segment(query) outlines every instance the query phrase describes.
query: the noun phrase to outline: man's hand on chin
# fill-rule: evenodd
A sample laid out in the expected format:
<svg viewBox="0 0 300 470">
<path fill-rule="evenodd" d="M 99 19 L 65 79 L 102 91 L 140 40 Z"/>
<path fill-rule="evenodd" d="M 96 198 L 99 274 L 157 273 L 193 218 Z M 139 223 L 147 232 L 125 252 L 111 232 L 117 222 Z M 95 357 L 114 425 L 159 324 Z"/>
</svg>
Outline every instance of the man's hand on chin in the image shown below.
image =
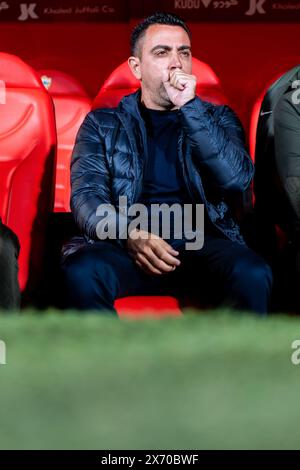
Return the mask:
<svg viewBox="0 0 300 470">
<path fill-rule="evenodd" d="M 196 78 L 194 75 L 190 75 L 183 72 L 179 69 L 175 69 L 170 72 L 166 70 L 163 73 L 163 83 L 170 100 L 177 108 L 180 108 L 189 101 L 195 97 L 196 93 Z"/>
</svg>

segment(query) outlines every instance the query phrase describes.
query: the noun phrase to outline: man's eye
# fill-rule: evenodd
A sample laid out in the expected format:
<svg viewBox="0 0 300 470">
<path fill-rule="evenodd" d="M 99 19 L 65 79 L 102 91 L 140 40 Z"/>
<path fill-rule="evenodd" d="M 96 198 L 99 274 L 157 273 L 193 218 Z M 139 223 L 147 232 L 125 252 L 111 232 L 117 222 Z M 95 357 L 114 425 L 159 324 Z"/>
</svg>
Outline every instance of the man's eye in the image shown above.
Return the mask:
<svg viewBox="0 0 300 470">
<path fill-rule="evenodd" d="M 190 55 L 190 51 L 182 51 L 182 55 L 186 57 L 189 57 Z"/>
<path fill-rule="evenodd" d="M 157 55 L 161 56 L 166 54 L 166 51 L 162 50 L 160 51 L 159 52 L 158 50 Z"/>
</svg>

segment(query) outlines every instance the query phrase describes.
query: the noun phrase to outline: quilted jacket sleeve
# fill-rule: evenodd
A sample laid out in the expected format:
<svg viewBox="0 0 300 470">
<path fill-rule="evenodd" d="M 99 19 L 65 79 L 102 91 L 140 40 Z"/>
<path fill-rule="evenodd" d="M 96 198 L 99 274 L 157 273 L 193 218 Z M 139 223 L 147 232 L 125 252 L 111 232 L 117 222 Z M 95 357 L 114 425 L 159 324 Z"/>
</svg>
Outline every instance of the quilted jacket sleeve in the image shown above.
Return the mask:
<svg viewBox="0 0 300 470">
<path fill-rule="evenodd" d="M 99 128 L 99 123 L 95 116 L 95 112 L 91 112 L 86 117 L 78 133 L 71 161 L 71 207 L 76 223 L 84 235 L 91 239 L 97 240 L 100 239 L 109 225 L 110 230 L 115 230 L 117 234 L 120 227 L 126 231 L 128 222 L 126 217 L 119 213 L 116 218 L 116 209 L 112 204 L 110 186 L 110 176 L 103 136 Z M 107 212 L 99 212 L 100 204 Z"/>
<path fill-rule="evenodd" d="M 299 91 L 292 88 L 287 91 L 280 99 L 274 110 L 274 138 L 275 158 L 278 172 L 285 191 L 297 216 L 299 225 L 300 213 L 300 122 L 299 95 Z"/>
<path fill-rule="evenodd" d="M 203 168 L 204 172 L 208 175 L 212 184 L 221 191 L 242 191 L 246 190 L 252 179 L 254 170 L 252 162 L 245 148 L 243 129 L 235 113 L 227 106 L 215 106 L 211 108 L 207 107 L 203 101 L 198 98 L 194 98 L 183 106 L 179 111 L 179 115 L 184 129 L 196 158 L 199 169 Z"/>
</svg>

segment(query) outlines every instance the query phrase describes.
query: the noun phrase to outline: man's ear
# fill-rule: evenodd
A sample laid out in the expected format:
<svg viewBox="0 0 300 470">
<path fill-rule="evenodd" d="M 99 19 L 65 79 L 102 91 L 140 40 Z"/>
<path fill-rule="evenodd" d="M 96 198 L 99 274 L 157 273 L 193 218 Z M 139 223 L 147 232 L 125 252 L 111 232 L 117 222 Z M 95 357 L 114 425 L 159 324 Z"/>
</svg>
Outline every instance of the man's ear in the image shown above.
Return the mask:
<svg viewBox="0 0 300 470">
<path fill-rule="evenodd" d="M 132 72 L 136 79 L 141 80 L 142 77 L 141 76 L 140 59 L 138 57 L 132 56 L 128 58 L 128 64 Z"/>
</svg>

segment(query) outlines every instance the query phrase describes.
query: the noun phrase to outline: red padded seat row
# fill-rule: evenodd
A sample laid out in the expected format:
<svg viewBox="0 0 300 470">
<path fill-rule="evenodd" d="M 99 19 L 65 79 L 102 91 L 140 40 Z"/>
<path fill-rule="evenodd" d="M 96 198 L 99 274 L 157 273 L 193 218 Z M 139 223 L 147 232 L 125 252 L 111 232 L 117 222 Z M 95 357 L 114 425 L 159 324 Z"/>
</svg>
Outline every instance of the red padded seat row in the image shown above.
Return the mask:
<svg viewBox="0 0 300 470">
<path fill-rule="evenodd" d="M 52 98 L 54 103 L 55 111 L 57 134 L 57 158 L 54 207 L 54 212 L 70 212 L 70 160 L 76 137 L 79 128 L 86 115 L 91 109 L 91 101 L 83 87 L 75 78 L 63 72 L 56 70 L 44 69 L 39 71 L 42 81 Z"/>
<path fill-rule="evenodd" d="M 0 53 L 0 78 L 2 86 L 2 100 L 0 106 L 0 215 L 4 223 L 8 225 L 18 236 L 21 247 L 19 262 L 19 280 L 22 291 L 29 282 L 32 286 L 33 279 L 38 279 L 43 260 L 43 248 L 45 237 L 45 228 L 48 215 L 53 208 L 53 195 L 56 148 L 56 137 L 53 104 L 49 95 L 43 86 L 37 73 L 19 58 L 10 54 Z"/>
<path fill-rule="evenodd" d="M 144 317 L 148 315 L 157 317 L 164 316 L 168 316 L 177 317 L 182 315 L 178 300 L 172 297 L 168 296 L 131 296 L 122 298 L 116 300 L 114 305 L 120 317 L 126 317 L 130 316 L 136 318 Z"/>
</svg>

